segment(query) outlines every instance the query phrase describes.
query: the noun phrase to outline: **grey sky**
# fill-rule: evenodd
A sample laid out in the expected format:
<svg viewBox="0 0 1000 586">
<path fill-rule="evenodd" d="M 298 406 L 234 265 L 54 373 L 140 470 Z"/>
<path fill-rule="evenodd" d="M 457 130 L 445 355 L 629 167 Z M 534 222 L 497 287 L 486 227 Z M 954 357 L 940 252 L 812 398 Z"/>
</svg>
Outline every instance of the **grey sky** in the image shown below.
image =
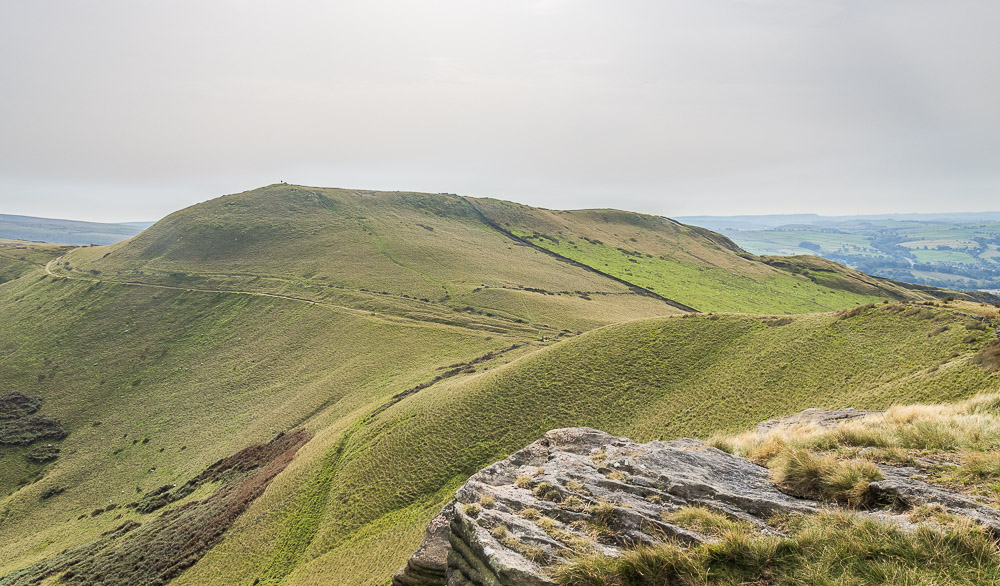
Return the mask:
<svg viewBox="0 0 1000 586">
<path fill-rule="evenodd" d="M 0 0 L 0 212 L 110 221 L 153 219 L 197 201 L 282 180 L 310 185 L 447 192 L 498 197 L 551 208 L 616 207 L 669 215 L 805 212 L 836 214 L 999 209 L 1000 196 L 1000 3 L 995 0 L 457 0 L 261 1 L 253 0 Z"/>
</svg>

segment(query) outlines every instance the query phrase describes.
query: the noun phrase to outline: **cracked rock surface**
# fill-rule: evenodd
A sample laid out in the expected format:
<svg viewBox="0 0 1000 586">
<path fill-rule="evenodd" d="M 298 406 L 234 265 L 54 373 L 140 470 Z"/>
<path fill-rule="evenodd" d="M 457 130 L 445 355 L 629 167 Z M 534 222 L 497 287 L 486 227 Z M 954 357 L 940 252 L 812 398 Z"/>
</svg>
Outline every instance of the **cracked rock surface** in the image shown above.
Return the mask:
<svg viewBox="0 0 1000 586">
<path fill-rule="evenodd" d="M 826 505 L 780 492 L 766 468 L 691 439 L 638 443 L 589 428 L 568 428 L 549 431 L 544 438 L 473 475 L 457 492 L 454 499 L 431 523 L 419 548 L 392 580 L 395 586 L 487 585 L 520 586 L 552 585 L 548 570 L 576 553 L 598 553 L 614 557 L 631 547 L 671 540 L 690 544 L 712 541 L 713 537 L 669 523 L 663 516 L 684 506 L 703 506 L 751 524 L 764 533 L 777 533 L 766 521 L 777 513 L 813 513 Z M 883 466 L 884 479 L 869 485 L 878 502 L 899 510 L 923 504 L 938 504 L 948 512 L 968 516 L 1000 534 L 1000 512 L 969 498 L 914 478 L 913 469 Z M 876 515 L 892 518 L 883 511 Z"/>
</svg>

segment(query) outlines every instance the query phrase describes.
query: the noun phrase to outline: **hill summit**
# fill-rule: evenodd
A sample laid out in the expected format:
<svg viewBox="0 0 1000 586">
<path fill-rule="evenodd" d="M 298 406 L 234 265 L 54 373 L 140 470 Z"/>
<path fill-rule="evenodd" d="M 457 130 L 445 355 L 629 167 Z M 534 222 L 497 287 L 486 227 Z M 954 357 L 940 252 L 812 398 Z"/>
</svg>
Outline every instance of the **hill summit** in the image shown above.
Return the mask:
<svg viewBox="0 0 1000 586">
<path fill-rule="evenodd" d="M 218 198 L 169 215 L 137 237 L 96 254 L 81 249 L 64 259 L 79 271 L 99 271 L 104 277 L 181 285 L 196 277 L 225 286 L 224 280 L 268 280 L 267 290 L 286 290 L 290 281 L 297 286 L 381 293 L 480 310 L 531 321 L 531 310 L 525 311 L 526 296 L 544 312 L 575 295 L 608 312 L 622 306 L 622 295 L 630 297 L 632 318 L 692 311 L 739 311 L 761 313 L 796 313 L 839 309 L 879 299 L 929 299 L 932 291 L 876 279 L 817 258 L 768 259 L 748 254 L 722 235 L 660 217 L 615 210 L 553 211 L 496 200 L 441 194 L 324 189 L 281 184 Z"/>
</svg>

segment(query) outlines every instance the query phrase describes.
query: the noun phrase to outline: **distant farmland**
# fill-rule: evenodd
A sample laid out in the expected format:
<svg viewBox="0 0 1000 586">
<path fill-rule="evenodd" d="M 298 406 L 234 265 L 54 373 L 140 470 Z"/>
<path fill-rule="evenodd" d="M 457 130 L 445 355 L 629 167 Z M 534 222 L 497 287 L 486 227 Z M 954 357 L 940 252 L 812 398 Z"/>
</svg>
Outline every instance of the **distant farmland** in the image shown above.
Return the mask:
<svg viewBox="0 0 1000 586">
<path fill-rule="evenodd" d="M 994 212 L 980 215 L 958 214 L 953 216 L 912 214 L 896 217 L 863 216 L 851 217 L 795 216 L 761 216 L 680 218 L 685 222 L 703 226 L 724 233 L 749 252 L 760 255 L 786 255 L 813 254 L 850 266 L 872 275 L 913 283 L 965 290 L 1000 290 L 1000 220 Z"/>
</svg>

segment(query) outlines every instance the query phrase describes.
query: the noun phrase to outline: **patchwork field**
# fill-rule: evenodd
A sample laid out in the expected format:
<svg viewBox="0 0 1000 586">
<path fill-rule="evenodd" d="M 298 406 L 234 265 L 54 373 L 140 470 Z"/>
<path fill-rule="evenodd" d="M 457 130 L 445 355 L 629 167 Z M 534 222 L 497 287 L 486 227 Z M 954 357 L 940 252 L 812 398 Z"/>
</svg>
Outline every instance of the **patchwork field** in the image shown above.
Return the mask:
<svg viewBox="0 0 1000 586">
<path fill-rule="evenodd" d="M 721 230 L 747 251 L 762 255 L 788 255 L 815 254 L 878 276 L 914 283 L 967 290 L 994 289 L 1000 285 L 1000 267 L 996 264 L 1000 255 L 1000 224 L 992 214 L 984 214 L 982 219 L 964 218 L 893 219 L 875 218 L 828 218 L 814 217 L 809 224 L 802 223 Z M 698 220 L 704 225 L 718 229 L 722 225 L 735 223 L 726 219 L 705 217 Z"/>
</svg>

